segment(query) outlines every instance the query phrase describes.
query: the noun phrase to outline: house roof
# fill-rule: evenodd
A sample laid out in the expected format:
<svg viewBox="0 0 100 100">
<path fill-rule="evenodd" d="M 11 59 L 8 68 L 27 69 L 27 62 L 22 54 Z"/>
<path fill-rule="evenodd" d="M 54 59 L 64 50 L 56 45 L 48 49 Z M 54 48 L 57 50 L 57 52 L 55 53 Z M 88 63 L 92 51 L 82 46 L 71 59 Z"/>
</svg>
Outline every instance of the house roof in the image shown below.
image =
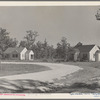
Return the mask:
<svg viewBox="0 0 100 100">
<path fill-rule="evenodd" d="M 96 53 L 100 53 L 100 50 L 97 50 Z"/>
<path fill-rule="evenodd" d="M 91 50 L 95 45 L 83 45 L 76 48 L 79 49 L 80 52 L 90 52 Z"/>
<path fill-rule="evenodd" d="M 33 52 L 32 50 L 28 50 L 27 49 L 26 54 L 29 54 L 30 52 L 34 53 Z"/>
<path fill-rule="evenodd" d="M 4 53 L 11 53 L 15 51 L 17 51 L 19 53 L 25 48 L 23 47 L 13 47 L 15 48 L 11 47 L 7 49 Z"/>
<path fill-rule="evenodd" d="M 75 48 L 71 48 L 68 53 L 73 53 L 80 52 L 79 49 Z"/>
</svg>

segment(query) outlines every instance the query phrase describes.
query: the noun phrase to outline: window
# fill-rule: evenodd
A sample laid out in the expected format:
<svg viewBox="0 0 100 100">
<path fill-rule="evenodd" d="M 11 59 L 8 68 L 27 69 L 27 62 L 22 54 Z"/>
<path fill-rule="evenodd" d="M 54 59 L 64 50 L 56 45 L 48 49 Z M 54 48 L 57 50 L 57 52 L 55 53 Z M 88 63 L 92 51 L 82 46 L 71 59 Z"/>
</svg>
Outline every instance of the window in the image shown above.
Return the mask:
<svg viewBox="0 0 100 100">
<path fill-rule="evenodd" d="M 17 58 L 18 56 L 18 54 L 13 54 L 12 56 L 13 58 Z"/>
<path fill-rule="evenodd" d="M 31 55 L 31 59 L 35 58 L 34 57 L 34 55 Z"/>
</svg>

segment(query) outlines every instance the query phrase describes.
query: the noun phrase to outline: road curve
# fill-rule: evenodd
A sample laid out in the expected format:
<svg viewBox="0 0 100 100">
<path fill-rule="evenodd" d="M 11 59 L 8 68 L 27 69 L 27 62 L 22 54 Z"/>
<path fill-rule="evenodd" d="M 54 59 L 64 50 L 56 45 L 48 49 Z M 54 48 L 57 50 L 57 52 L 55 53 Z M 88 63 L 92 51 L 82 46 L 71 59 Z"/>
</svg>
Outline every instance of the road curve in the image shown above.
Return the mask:
<svg viewBox="0 0 100 100">
<path fill-rule="evenodd" d="M 35 64 L 39 65 L 46 66 L 52 69 L 52 70 L 43 71 L 41 72 L 31 73 L 16 75 L 6 76 L 0 77 L 0 79 L 5 78 L 3 79 L 13 80 L 22 79 L 26 79 L 37 80 L 45 82 L 47 81 L 50 82 L 54 81 L 54 79 L 61 79 L 65 76 L 80 70 L 81 70 L 83 69 L 77 66 L 72 65 L 68 65 L 57 63 L 46 63 L 42 62 L 44 63 L 40 62 L 0 62 L 3 64 Z"/>
</svg>

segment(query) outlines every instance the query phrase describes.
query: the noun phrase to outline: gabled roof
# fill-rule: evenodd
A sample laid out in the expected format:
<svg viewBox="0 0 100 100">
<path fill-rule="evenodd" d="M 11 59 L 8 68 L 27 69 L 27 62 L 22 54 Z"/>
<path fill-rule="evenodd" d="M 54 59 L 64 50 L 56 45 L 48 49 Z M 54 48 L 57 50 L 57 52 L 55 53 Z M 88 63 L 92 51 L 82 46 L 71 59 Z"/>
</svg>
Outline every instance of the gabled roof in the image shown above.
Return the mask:
<svg viewBox="0 0 100 100">
<path fill-rule="evenodd" d="M 95 45 L 83 45 L 76 48 L 79 49 L 80 52 L 90 52 Z"/>
<path fill-rule="evenodd" d="M 21 53 L 24 48 L 25 47 L 13 47 L 15 48 L 11 47 L 7 49 L 4 53 L 8 53 L 8 54 L 13 52 L 16 51 L 18 52 L 16 53 Z"/>
<path fill-rule="evenodd" d="M 33 52 L 32 50 L 28 50 L 27 49 L 26 54 L 29 54 L 30 52 L 34 53 Z"/>
</svg>

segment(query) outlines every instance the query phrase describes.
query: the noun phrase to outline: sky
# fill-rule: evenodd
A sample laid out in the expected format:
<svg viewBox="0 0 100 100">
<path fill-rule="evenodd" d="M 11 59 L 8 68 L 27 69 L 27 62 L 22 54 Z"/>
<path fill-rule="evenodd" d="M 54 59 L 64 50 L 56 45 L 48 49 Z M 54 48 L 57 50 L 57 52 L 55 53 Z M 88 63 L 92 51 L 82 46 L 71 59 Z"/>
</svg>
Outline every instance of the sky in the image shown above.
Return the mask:
<svg viewBox="0 0 100 100">
<path fill-rule="evenodd" d="M 42 42 L 46 39 L 50 45 L 52 45 L 56 46 L 56 44 L 60 41 L 62 37 L 66 37 L 68 42 L 73 46 L 77 44 L 78 42 L 82 42 L 84 44 L 95 44 L 100 46 L 100 21 L 96 20 L 95 14 L 98 12 L 96 11 L 100 8 L 97 6 L 25 6 L 12 6 L 9 7 L 0 7 L 0 27 L 1 27 L 8 30 L 6 31 L 9 32 L 11 37 L 14 38 L 15 38 L 19 41 L 23 40 L 23 37 L 27 34 L 26 31 L 30 30 L 37 31 L 39 35 L 37 38 L 37 41 L 42 41 Z"/>
</svg>

